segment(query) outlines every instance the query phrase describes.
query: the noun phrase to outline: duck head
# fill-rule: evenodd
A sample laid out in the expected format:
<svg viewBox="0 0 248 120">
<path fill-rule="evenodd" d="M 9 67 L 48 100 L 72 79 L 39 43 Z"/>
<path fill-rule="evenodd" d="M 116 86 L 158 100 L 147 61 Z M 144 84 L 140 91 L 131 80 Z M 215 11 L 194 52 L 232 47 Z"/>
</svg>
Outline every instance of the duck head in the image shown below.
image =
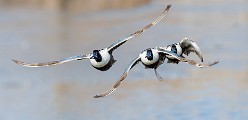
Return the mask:
<svg viewBox="0 0 248 120">
<path fill-rule="evenodd" d="M 97 63 L 98 62 L 101 62 L 102 61 L 102 57 L 99 50 L 93 50 L 93 54 L 91 58 L 89 59 L 95 59 Z"/>
<path fill-rule="evenodd" d="M 171 50 L 172 52 L 177 54 L 177 48 L 175 44 L 172 44 L 171 46 Z"/>
<path fill-rule="evenodd" d="M 153 54 L 151 49 L 147 49 L 146 56 L 144 57 L 151 61 L 152 59 L 153 61 Z"/>
</svg>

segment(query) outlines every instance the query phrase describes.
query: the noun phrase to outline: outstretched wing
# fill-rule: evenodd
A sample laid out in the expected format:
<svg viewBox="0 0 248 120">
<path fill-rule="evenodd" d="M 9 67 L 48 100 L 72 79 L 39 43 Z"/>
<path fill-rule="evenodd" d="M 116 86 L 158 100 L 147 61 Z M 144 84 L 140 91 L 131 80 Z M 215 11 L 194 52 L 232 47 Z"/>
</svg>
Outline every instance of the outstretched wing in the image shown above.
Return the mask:
<svg viewBox="0 0 248 120">
<path fill-rule="evenodd" d="M 182 53 L 186 54 L 187 55 L 191 52 L 192 52 L 196 53 L 201 60 L 202 63 L 203 61 L 203 59 L 201 51 L 197 44 L 193 41 L 188 39 L 189 38 L 184 38 L 179 44 L 182 49 Z"/>
<path fill-rule="evenodd" d="M 220 62 L 218 61 L 213 62 L 206 64 L 205 64 L 192 60 L 186 59 L 186 61 L 185 62 L 191 65 L 193 65 L 197 67 L 203 68 L 210 67 Z"/>
<path fill-rule="evenodd" d="M 155 19 L 154 21 L 147 25 L 143 28 L 142 29 L 135 32 L 119 40 L 115 43 L 108 47 L 107 50 L 111 53 L 117 48 L 126 42 L 130 39 L 135 37 L 139 35 L 143 32 L 150 28 L 151 27 L 156 24 L 166 15 L 169 10 L 171 6 L 172 5 L 167 5 L 167 7 L 160 16 Z"/>
<path fill-rule="evenodd" d="M 112 89 L 102 94 L 96 95 L 95 94 L 94 98 L 104 97 L 110 94 L 115 91 L 120 84 L 127 76 L 129 71 L 140 61 L 140 57 L 137 57 L 137 58 L 133 60 L 131 64 L 128 66 L 123 74 L 119 79 L 114 85 Z"/>
<path fill-rule="evenodd" d="M 208 64 L 205 64 L 201 62 L 199 62 L 192 60 L 184 58 L 170 51 L 165 50 L 160 48 L 157 48 L 159 53 L 162 53 L 166 55 L 170 55 L 170 56 L 175 58 L 176 59 L 177 59 L 181 62 L 185 62 L 191 65 L 193 65 L 197 67 L 203 68 L 207 67 L 210 67 L 218 63 L 220 61 L 216 61 Z"/>
<path fill-rule="evenodd" d="M 82 55 L 69 57 L 61 60 L 48 62 L 40 63 L 26 63 L 22 61 L 12 59 L 12 61 L 13 61 L 19 65 L 21 65 L 27 67 L 38 67 L 47 66 L 58 65 L 63 63 L 68 62 L 75 60 L 89 59 L 90 54 L 88 55 Z"/>
<path fill-rule="evenodd" d="M 175 53 L 167 50 L 162 47 L 157 47 L 158 53 L 159 53 L 166 56 L 167 55 L 168 55 L 175 58 L 175 59 L 179 59 L 177 60 L 182 61 L 186 58 L 183 58 Z"/>
</svg>

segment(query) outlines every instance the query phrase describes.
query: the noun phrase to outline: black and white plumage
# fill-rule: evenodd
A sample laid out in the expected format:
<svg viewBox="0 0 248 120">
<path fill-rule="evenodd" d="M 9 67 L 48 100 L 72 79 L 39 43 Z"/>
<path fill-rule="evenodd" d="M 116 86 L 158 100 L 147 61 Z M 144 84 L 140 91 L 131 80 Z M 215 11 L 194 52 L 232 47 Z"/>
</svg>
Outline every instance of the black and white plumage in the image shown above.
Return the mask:
<svg viewBox="0 0 248 120">
<path fill-rule="evenodd" d="M 105 71 L 109 69 L 116 61 L 113 56 L 112 53 L 112 52 L 130 39 L 135 37 L 139 35 L 156 24 L 164 18 L 164 17 L 168 12 L 171 6 L 172 5 L 167 5 L 166 9 L 162 12 L 162 14 L 149 24 L 145 26 L 145 27 L 121 39 L 114 43 L 110 46 L 106 48 L 99 50 L 93 50 L 93 53 L 91 53 L 87 55 L 82 55 L 70 57 L 60 60 L 56 61 L 41 63 L 27 63 L 17 60 L 12 60 L 16 63 L 23 66 L 28 67 L 38 67 L 45 66 L 58 65 L 63 63 L 72 61 L 76 60 L 89 59 L 92 66 L 98 70 L 103 71 Z"/>
<path fill-rule="evenodd" d="M 126 69 L 122 75 L 119 79 L 114 85 L 112 89 L 102 94 L 94 96 L 94 98 L 97 98 L 106 96 L 112 93 L 120 84 L 127 76 L 129 72 L 134 66 L 140 62 L 147 68 L 155 69 L 154 70 L 156 76 L 159 80 L 163 80 L 163 79 L 158 73 L 156 69 L 162 64 L 163 64 L 165 59 L 172 60 L 175 62 L 173 63 L 184 62 L 194 66 L 202 68 L 205 67 L 209 67 L 214 65 L 218 63 L 218 61 L 208 64 L 206 64 L 192 60 L 186 58 L 182 56 L 182 53 L 186 53 L 187 54 L 190 52 L 196 52 L 198 56 L 200 56 L 201 62 L 203 59 L 199 48 L 194 41 L 190 40 L 189 40 L 185 38 L 178 44 L 177 43 L 178 46 L 171 47 L 171 49 L 168 49 L 168 47 L 163 47 L 149 48 L 140 53 L 138 57 L 134 59 L 131 63 Z"/>
<path fill-rule="evenodd" d="M 159 47 L 165 49 L 174 53 L 175 53 L 180 56 L 183 57 L 183 53 L 184 54 L 188 56 L 190 53 L 191 52 L 196 53 L 200 59 L 202 63 L 203 61 L 203 59 L 201 51 L 197 44 L 193 41 L 188 38 L 184 37 L 186 38 L 184 38 L 178 43 L 173 44 L 169 45 L 166 47 Z M 177 65 L 179 61 L 173 57 L 167 56 L 168 60 L 168 63 L 177 63 Z"/>
</svg>

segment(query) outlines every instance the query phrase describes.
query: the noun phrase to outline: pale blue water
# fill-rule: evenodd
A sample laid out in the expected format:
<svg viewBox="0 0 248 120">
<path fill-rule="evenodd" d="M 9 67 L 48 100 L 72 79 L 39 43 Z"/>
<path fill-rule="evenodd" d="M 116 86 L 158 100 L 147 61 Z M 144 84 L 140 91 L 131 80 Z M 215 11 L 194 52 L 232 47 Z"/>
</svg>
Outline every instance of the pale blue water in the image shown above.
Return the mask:
<svg viewBox="0 0 248 120">
<path fill-rule="evenodd" d="M 172 2 L 172 7 L 167 17 L 155 26 L 140 36 L 129 41 L 114 52 L 114 56 L 118 61 L 108 72 L 101 72 L 96 70 L 86 61 L 76 61 L 54 67 L 30 68 L 21 67 L 11 62 L 13 58 L 31 62 L 49 61 L 75 55 L 89 53 L 94 49 L 105 48 L 117 40 L 141 28 L 160 14 L 165 6 L 165 1 L 156 1 L 141 7 L 125 10 L 115 10 L 99 12 L 73 14 L 60 12 L 20 8 L 0 8 L 0 54 L 1 58 L 0 67 L 0 120 L 54 120 L 111 119 L 116 120 L 137 119 L 162 120 L 166 119 L 181 120 L 211 120 L 215 119 L 226 120 L 241 120 L 248 119 L 248 64 L 247 60 L 248 26 L 248 1 L 235 0 L 201 2 L 192 0 L 187 2 Z M 219 60 L 220 64 L 208 69 L 201 69 L 182 63 L 178 65 L 164 64 L 157 71 L 167 80 L 159 83 L 152 70 L 146 69 L 140 64 L 136 66 L 118 89 L 108 97 L 101 99 L 94 99 L 93 96 L 109 89 L 121 75 L 127 65 L 143 50 L 149 47 L 163 46 L 180 41 L 184 36 L 196 41 L 201 48 L 205 62 Z M 194 55 L 189 56 L 193 59 L 199 59 Z"/>
</svg>

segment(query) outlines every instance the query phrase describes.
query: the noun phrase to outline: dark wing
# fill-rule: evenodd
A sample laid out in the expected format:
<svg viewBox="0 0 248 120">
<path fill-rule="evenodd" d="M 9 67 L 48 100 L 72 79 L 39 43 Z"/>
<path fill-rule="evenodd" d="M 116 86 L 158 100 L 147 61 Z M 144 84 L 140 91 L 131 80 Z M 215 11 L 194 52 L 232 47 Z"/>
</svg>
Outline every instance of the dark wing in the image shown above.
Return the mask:
<svg viewBox="0 0 248 120">
<path fill-rule="evenodd" d="M 102 94 L 96 95 L 95 94 L 94 98 L 104 97 L 110 94 L 115 91 L 120 84 L 127 76 L 129 71 L 140 61 L 140 57 L 138 57 L 134 60 L 133 60 L 131 64 L 127 67 L 125 71 L 119 79 L 114 85 L 112 89 Z"/>
<path fill-rule="evenodd" d="M 58 65 L 63 63 L 68 62 L 75 60 L 89 59 L 89 57 L 91 54 L 87 55 L 82 55 L 69 57 L 61 60 L 48 62 L 42 63 L 26 63 L 22 61 L 12 59 L 12 61 L 13 61 L 19 65 L 21 65 L 27 67 L 40 67 L 45 66 Z"/>
<path fill-rule="evenodd" d="M 160 16 L 155 19 L 154 21 L 147 25 L 143 28 L 142 29 L 135 32 L 119 40 L 107 48 L 107 50 L 111 53 L 117 48 L 123 44 L 130 39 L 135 37 L 139 35 L 143 32 L 150 28 L 151 27 L 156 24 L 163 18 L 164 18 L 164 17 L 169 10 L 171 6 L 172 5 L 167 5 L 167 7 Z"/>
<path fill-rule="evenodd" d="M 220 61 L 211 62 L 213 63 L 206 64 L 192 60 L 188 59 L 182 57 L 177 55 L 178 54 L 173 53 L 173 52 L 158 48 L 157 48 L 159 53 L 162 53 L 166 55 L 169 55 L 175 58 L 176 59 L 177 59 L 181 62 L 185 62 L 191 65 L 193 65 L 197 67 L 203 68 L 208 67 L 210 67 L 218 63 Z"/>
<path fill-rule="evenodd" d="M 191 52 L 192 52 L 196 53 L 201 60 L 202 63 L 203 61 L 203 59 L 201 51 L 197 44 L 193 41 L 188 39 L 189 38 L 184 38 L 179 44 L 182 49 L 182 53 L 186 54 L 187 55 Z"/>
</svg>

